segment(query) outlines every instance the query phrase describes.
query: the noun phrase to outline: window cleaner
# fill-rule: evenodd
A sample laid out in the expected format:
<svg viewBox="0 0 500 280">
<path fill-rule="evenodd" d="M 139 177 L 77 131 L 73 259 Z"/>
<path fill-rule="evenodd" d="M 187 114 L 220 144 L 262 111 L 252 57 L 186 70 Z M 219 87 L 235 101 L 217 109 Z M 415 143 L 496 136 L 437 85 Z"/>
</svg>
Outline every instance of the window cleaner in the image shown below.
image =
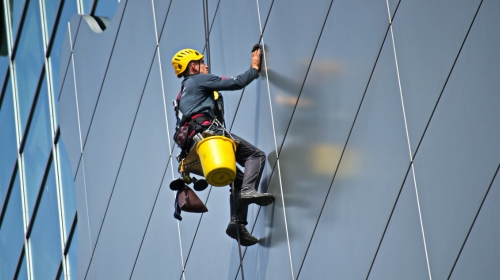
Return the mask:
<svg viewBox="0 0 500 280">
<path fill-rule="evenodd" d="M 229 157 L 234 153 L 234 158 L 237 163 L 245 168 L 244 172 L 236 167 L 234 177 L 227 181 L 215 182 L 211 175 L 205 178 L 213 181 L 211 185 L 224 184 L 233 180 L 230 198 L 231 217 L 225 233 L 232 238 L 238 240 L 242 246 L 250 246 L 258 243 L 258 239 L 250 234 L 246 228 L 247 223 L 248 204 L 255 204 L 265 206 L 272 204 L 276 198 L 270 193 L 261 193 L 257 191 L 265 164 L 266 154 L 262 151 L 244 139 L 227 131 L 224 126 L 224 106 L 223 97 L 220 91 L 232 91 L 242 89 L 259 76 L 261 60 L 261 45 L 255 45 L 252 50 L 251 67 L 245 73 L 232 77 L 218 76 L 209 74 L 208 67 L 203 60 L 204 55 L 193 49 L 182 49 L 172 57 L 172 65 L 178 78 L 182 78 L 181 87 L 174 104 L 177 121 L 174 140 L 181 150 L 178 157 L 180 178 L 173 181 L 170 185 L 172 190 L 178 190 L 186 184 L 193 183 L 195 190 L 203 190 L 208 186 L 208 182 L 202 179 L 194 180 L 188 175 L 192 173 L 201 176 L 205 176 L 204 169 L 200 163 L 200 156 L 196 151 L 200 152 L 205 144 L 212 142 L 216 143 L 215 148 L 211 150 L 216 152 L 212 155 L 220 158 Z M 228 172 L 225 176 L 232 177 Z"/>
</svg>

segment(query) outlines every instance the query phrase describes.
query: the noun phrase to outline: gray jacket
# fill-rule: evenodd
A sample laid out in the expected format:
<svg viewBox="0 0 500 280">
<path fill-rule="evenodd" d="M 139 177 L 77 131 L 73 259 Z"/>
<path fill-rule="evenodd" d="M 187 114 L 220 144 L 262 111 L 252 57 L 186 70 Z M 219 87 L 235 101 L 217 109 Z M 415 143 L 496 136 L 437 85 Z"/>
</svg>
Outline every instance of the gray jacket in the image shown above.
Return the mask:
<svg viewBox="0 0 500 280">
<path fill-rule="evenodd" d="M 214 91 L 238 90 L 243 88 L 259 76 L 258 71 L 253 68 L 251 68 L 244 73 L 234 77 L 217 76 L 210 74 L 197 74 L 186 77 L 182 82 L 183 87 L 180 93 L 180 101 L 178 105 L 180 111 L 185 116 L 191 117 L 196 114 L 203 114 L 212 119 L 216 116 L 216 105 L 214 101 Z"/>
</svg>

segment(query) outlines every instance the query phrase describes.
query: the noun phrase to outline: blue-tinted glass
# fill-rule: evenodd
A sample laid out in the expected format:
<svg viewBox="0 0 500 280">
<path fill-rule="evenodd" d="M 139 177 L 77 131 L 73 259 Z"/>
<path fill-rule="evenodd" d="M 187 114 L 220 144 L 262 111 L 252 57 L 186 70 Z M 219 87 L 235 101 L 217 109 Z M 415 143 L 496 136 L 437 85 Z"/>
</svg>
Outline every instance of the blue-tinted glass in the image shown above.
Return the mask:
<svg viewBox="0 0 500 280">
<path fill-rule="evenodd" d="M 16 176 L 8 202 L 4 218 L 0 227 L 0 279 L 12 279 L 14 275 L 20 255 L 22 250 L 24 238 L 23 222 L 20 187 L 19 182 L 19 176 Z"/>
<path fill-rule="evenodd" d="M 95 10 L 94 14 L 97 16 L 104 16 L 109 18 L 112 19 L 117 9 L 118 5 L 118 0 L 98 0 L 96 9 Z"/>
<path fill-rule="evenodd" d="M 77 12 L 76 0 L 68 0 L 63 2 L 63 9 L 59 21 L 57 28 L 56 34 L 51 51 L 50 56 L 52 84 L 53 86 L 54 96 L 59 96 L 59 77 L 61 69 L 60 68 L 60 64 L 62 48 L 65 33 L 67 32 L 68 27 L 68 23 L 73 14 L 74 16 Z M 58 106 L 55 106 L 56 116 L 56 122 L 58 119 Z M 62 71 L 66 71 L 63 68 Z M 54 98 L 55 101 L 58 98 Z"/>
<path fill-rule="evenodd" d="M 58 145 L 59 159 L 60 163 L 61 175 L 62 192 L 63 198 L 64 220 L 65 227 L 66 233 L 66 238 L 68 234 L 69 234 L 76 211 L 76 197 L 73 177 L 68 155 L 65 147 L 63 141 L 59 141 Z"/>
<path fill-rule="evenodd" d="M 60 0 L 44 0 L 45 17 L 47 28 L 47 33 L 49 38 L 50 38 L 54 24 L 54 23 L 59 5 L 60 4 Z"/>
<path fill-rule="evenodd" d="M 45 79 L 41 87 L 32 122 L 29 129 L 26 144 L 23 151 L 24 167 L 26 182 L 26 190 L 29 215 L 31 216 L 35 201 L 37 197 L 42 177 L 44 173 L 51 147 L 51 134 L 47 87 Z"/>
<path fill-rule="evenodd" d="M 24 128 L 29 114 L 41 71 L 44 59 L 44 53 L 42 43 L 42 33 L 39 6 L 39 1 L 30 1 L 29 6 L 22 30 L 17 53 L 14 60 L 16 72 L 18 96 L 22 131 Z"/>
<path fill-rule="evenodd" d="M 90 14 L 90 13 L 94 0 L 82 0 L 83 8 L 83 14 L 87 14 L 86 15 Z"/>
<path fill-rule="evenodd" d="M 13 102 L 13 98 L 10 80 L 9 79 L 4 95 L 2 103 L 0 105 L 0 122 L 1 126 L 0 141 L 0 209 L 3 204 L 7 189 L 9 184 L 17 154 L 16 136 L 14 115 Z"/>
<path fill-rule="evenodd" d="M 55 279 L 61 259 L 62 255 L 60 236 L 58 213 L 58 205 L 57 200 L 56 183 L 53 166 L 51 165 L 47 179 L 44 185 L 43 192 L 39 207 L 35 219 L 29 242 L 31 247 L 32 253 L 33 273 L 37 279 Z"/>
<path fill-rule="evenodd" d="M 5 56 L 0 56 L 0 83 L 3 83 L 4 79 L 8 69 L 9 61 L 9 56 L 7 55 Z"/>
<path fill-rule="evenodd" d="M 26 257 L 24 254 L 22 261 L 21 267 L 16 278 L 16 280 L 28 280 L 27 270 L 26 263 Z"/>
<path fill-rule="evenodd" d="M 75 231 L 67 254 L 67 263 L 69 267 L 69 271 L 70 279 L 77 279 L 77 265 L 78 239 L 78 227 L 75 227 Z"/>
<path fill-rule="evenodd" d="M 13 38 L 16 38 L 16 33 L 17 35 L 18 28 L 22 14 L 23 8 L 26 2 L 26 0 L 10 0 L 9 2 L 10 6 L 11 18 L 12 32 Z"/>
</svg>

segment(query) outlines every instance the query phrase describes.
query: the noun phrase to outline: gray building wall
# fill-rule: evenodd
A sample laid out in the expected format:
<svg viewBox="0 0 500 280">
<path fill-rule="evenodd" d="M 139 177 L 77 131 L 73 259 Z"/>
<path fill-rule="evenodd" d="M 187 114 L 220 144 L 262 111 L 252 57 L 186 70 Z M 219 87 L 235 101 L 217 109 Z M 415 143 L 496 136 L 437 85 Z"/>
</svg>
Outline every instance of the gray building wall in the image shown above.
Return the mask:
<svg viewBox="0 0 500 280">
<path fill-rule="evenodd" d="M 78 231 L 78 279 L 496 279 L 500 273 L 500 221 L 499 217 L 500 183 L 497 175 L 500 164 L 499 100 L 500 1 L 327 0 L 323 1 L 211 1 L 122 0 L 104 32 L 93 17 L 76 15 L 71 20 L 62 55 L 59 104 L 60 126 L 72 167 L 77 195 Z M 171 104 L 181 85 L 175 76 L 169 60 L 178 50 L 188 47 L 204 51 L 212 73 L 231 76 L 242 73 L 249 67 L 251 46 L 259 42 L 265 45 L 265 61 L 261 77 L 241 91 L 225 92 L 227 128 L 263 149 L 269 155 L 260 188 L 276 195 L 276 203 L 266 208 L 251 206 L 248 227 L 261 243 L 242 249 L 243 259 L 239 258 L 238 244 L 224 233 L 229 217 L 228 188 L 211 187 L 200 194 L 210 211 L 202 215 L 185 213 L 180 223 L 172 217 L 175 194 L 167 186 L 178 175 L 175 157 L 179 152 L 172 141 L 175 119 Z"/>
</svg>

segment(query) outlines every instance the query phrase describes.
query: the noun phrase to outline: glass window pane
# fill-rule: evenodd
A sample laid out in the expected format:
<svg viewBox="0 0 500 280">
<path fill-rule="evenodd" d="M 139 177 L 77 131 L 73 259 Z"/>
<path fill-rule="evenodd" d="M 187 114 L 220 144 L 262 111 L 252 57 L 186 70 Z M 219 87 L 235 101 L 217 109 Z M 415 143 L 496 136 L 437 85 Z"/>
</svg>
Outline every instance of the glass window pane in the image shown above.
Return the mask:
<svg viewBox="0 0 500 280">
<path fill-rule="evenodd" d="M 11 20 L 12 32 L 13 38 L 16 38 L 16 36 L 18 29 L 24 6 L 26 2 L 26 0 L 9 0 L 11 16 Z"/>
<path fill-rule="evenodd" d="M 73 15 L 78 13 L 77 12 L 76 0 L 66 0 L 63 4 L 63 10 L 60 17 L 57 29 L 56 34 L 51 51 L 50 56 L 52 75 L 52 83 L 54 90 L 54 96 L 59 96 L 59 91 L 58 87 L 59 85 L 60 63 L 63 42 L 65 34 L 67 31 L 67 24 Z M 66 71 L 63 68 L 62 71 Z M 56 108 L 59 106 L 55 106 Z"/>
<path fill-rule="evenodd" d="M 22 211 L 20 186 L 19 183 L 19 176 L 16 176 L 8 202 L 5 215 L 0 228 L 0 279 L 11 279 L 13 278 L 22 249 L 24 241 L 24 229 Z"/>
<path fill-rule="evenodd" d="M 26 256 L 24 255 L 22 259 L 22 262 L 21 267 L 16 278 L 16 280 L 28 280 L 28 277 L 26 263 Z"/>
<path fill-rule="evenodd" d="M 55 279 L 62 256 L 61 241 L 58 214 L 58 207 L 55 176 L 53 165 L 51 165 L 47 179 L 44 185 L 42 197 L 38 208 L 29 242 L 31 247 L 33 268 L 33 274 L 38 279 Z"/>
<path fill-rule="evenodd" d="M 52 31 L 54 24 L 55 19 L 60 2 L 60 0 L 44 0 L 44 4 L 46 21 L 48 38 L 50 38 L 52 33 Z"/>
<path fill-rule="evenodd" d="M 44 60 L 44 54 L 42 42 L 41 24 L 39 8 L 39 1 L 30 1 L 21 36 L 17 52 L 14 61 L 16 72 L 18 96 L 20 113 L 21 125 L 23 131 L 29 114 Z"/>
<path fill-rule="evenodd" d="M 77 279 L 77 262 L 78 242 L 78 224 L 75 228 L 74 234 L 72 238 L 71 244 L 68 251 L 67 256 L 67 263 L 68 263 L 70 279 Z"/>
<path fill-rule="evenodd" d="M 2 207 L 7 190 L 9 184 L 17 155 L 16 135 L 14 114 L 13 97 L 10 79 L 3 94 L 3 99 L 0 105 L 0 122 L 1 126 L 0 141 L 0 208 Z"/>
<path fill-rule="evenodd" d="M 38 193 L 47 162 L 51 147 L 51 137 L 50 116 L 49 109 L 47 88 L 45 78 L 41 87 L 32 122 L 28 133 L 28 137 L 23 152 L 24 166 L 26 186 L 26 190 L 28 205 L 28 211 L 30 218 Z"/>
<path fill-rule="evenodd" d="M 94 0 L 81 0 L 83 5 L 83 13 L 87 15 L 90 14 L 90 13 Z"/>
<path fill-rule="evenodd" d="M 9 61 L 9 57 L 8 55 L 6 56 L 0 56 L 0 83 L 3 83 L 6 74 L 8 69 Z M 0 39 L 1 41 L 1 37 Z"/>
<path fill-rule="evenodd" d="M 66 236 L 69 234 L 76 211 L 76 196 L 73 177 L 68 155 L 65 147 L 63 141 L 59 141 L 58 146 L 58 150 L 61 173 L 61 186 L 63 198 L 64 216 L 64 220 Z"/>
<path fill-rule="evenodd" d="M 94 15 L 99 16 L 104 16 L 109 18 L 112 19 L 117 9 L 118 5 L 118 0 L 98 0 L 96 9 L 95 10 Z"/>
</svg>

